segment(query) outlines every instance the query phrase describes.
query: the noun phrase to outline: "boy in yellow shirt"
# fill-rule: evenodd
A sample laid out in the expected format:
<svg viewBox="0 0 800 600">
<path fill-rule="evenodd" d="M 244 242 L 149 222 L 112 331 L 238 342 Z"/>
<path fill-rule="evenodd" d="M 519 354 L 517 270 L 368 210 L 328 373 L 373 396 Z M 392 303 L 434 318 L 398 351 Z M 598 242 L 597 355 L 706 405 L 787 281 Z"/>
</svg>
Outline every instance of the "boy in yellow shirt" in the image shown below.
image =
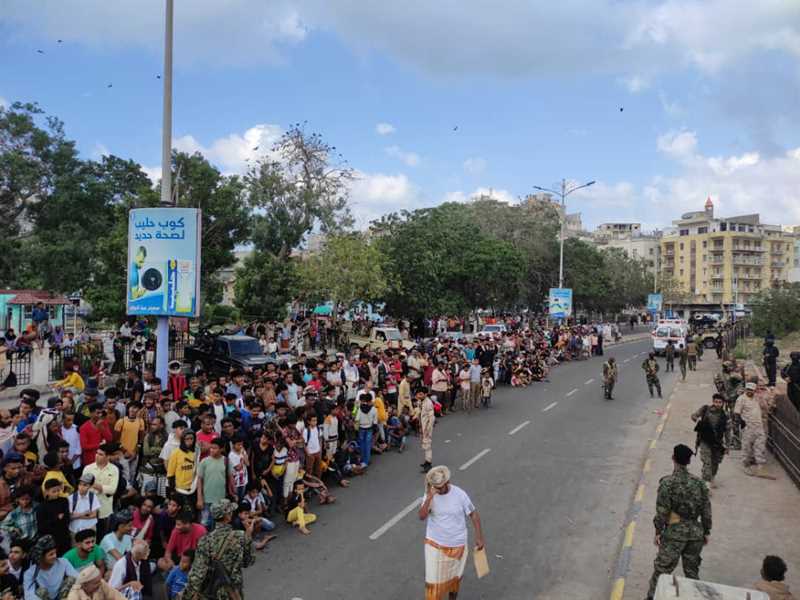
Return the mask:
<svg viewBox="0 0 800 600">
<path fill-rule="evenodd" d="M 45 483 L 51 479 L 55 479 L 61 483 L 61 488 L 60 497 L 67 498 L 74 490 L 73 486 L 67 480 L 60 467 L 58 456 L 55 452 L 51 452 L 44 455 L 43 462 L 47 469 L 45 476 L 42 483 L 42 494 L 45 495 Z"/>
</svg>

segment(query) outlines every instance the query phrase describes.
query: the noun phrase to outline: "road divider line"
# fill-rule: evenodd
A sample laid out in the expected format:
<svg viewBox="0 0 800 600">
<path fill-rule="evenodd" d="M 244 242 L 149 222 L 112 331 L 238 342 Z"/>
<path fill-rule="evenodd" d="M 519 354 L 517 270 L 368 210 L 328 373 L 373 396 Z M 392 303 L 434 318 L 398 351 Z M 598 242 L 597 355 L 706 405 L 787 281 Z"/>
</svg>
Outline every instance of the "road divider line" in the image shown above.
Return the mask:
<svg viewBox="0 0 800 600">
<path fill-rule="evenodd" d="M 527 420 L 522 423 L 511 430 L 508 435 L 513 435 L 518 432 L 525 427 L 530 424 L 530 420 Z"/>
<path fill-rule="evenodd" d="M 630 362 L 631 358 L 630 358 L 623 360 L 623 362 L 624 364 Z"/>
<path fill-rule="evenodd" d="M 385 533 L 399 522 L 422 503 L 422 498 L 417 499 L 407 506 L 378 529 L 369 536 L 370 540 L 374 541 L 381 537 Z"/>
<path fill-rule="evenodd" d="M 569 397 L 576 393 L 578 390 L 578 388 L 575 388 L 566 394 L 565 397 Z"/>
<path fill-rule="evenodd" d="M 546 412 L 550 410 L 558 404 L 558 402 L 557 401 L 552 403 L 543 409 L 542 412 Z"/>
<path fill-rule="evenodd" d="M 458 468 L 460 471 L 464 471 L 479 460 L 484 456 L 490 452 L 491 448 L 486 448 Z"/>
<path fill-rule="evenodd" d="M 594 378 L 590 378 L 592 379 L 587 380 L 584 385 L 589 385 L 593 383 L 594 383 L 595 379 Z"/>
</svg>

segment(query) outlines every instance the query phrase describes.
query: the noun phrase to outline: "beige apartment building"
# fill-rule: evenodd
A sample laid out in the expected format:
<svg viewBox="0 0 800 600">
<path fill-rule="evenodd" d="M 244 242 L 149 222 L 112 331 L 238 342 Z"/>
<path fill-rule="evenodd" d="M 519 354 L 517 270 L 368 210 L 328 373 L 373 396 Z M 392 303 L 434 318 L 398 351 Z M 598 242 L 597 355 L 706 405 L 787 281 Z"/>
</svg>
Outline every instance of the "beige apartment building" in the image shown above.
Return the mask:
<svg viewBox="0 0 800 600">
<path fill-rule="evenodd" d="M 661 264 L 663 277 L 674 277 L 691 299 L 690 304 L 719 306 L 748 303 L 757 293 L 777 282 L 787 282 L 793 265 L 795 238 L 793 234 L 783 232 L 780 226 L 760 223 L 759 214 L 753 214 L 721 218 L 715 218 L 713 203 L 709 197 L 703 211 L 687 213 L 673 223 L 674 227 L 666 231 L 661 241 Z"/>
</svg>

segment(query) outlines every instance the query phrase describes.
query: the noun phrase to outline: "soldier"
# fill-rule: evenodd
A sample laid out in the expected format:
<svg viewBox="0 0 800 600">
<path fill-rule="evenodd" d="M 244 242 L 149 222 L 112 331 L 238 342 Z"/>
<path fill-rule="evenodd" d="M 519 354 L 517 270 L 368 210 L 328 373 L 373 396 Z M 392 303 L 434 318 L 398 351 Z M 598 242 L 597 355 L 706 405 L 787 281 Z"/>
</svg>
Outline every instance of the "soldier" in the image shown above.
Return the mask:
<svg viewBox="0 0 800 600">
<path fill-rule="evenodd" d="M 787 394 L 790 401 L 799 412 L 800 410 L 800 352 L 790 352 L 791 363 L 783 368 L 781 374 L 782 378 L 787 382 Z"/>
<path fill-rule="evenodd" d="M 665 372 L 674 372 L 674 368 L 675 346 L 673 340 L 669 339 L 666 346 L 665 351 L 666 365 Z"/>
<path fill-rule="evenodd" d="M 688 336 L 685 343 L 686 351 L 688 359 L 688 364 L 689 370 L 694 371 L 696 370 L 697 357 L 698 353 L 698 348 L 692 337 Z"/>
<path fill-rule="evenodd" d="M 768 379 L 768 387 L 775 387 L 776 383 L 777 369 L 777 359 L 780 353 L 773 340 L 769 340 L 765 342 L 763 353 L 763 363 Z"/>
<path fill-rule="evenodd" d="M 654 564 L 647 600 L 653 600 L 659 576 L 671 573 L 682 559 L 684 573 L 687 578 L 699 579 L 699 569 L 702 549 L 708 542 L 712 525 L 712 516 L 708 490 L 704 482 L 688 472 L 688 468 L 693 452 L 687 445 L 679 444 L 673 450 L 674 472 L 660 480 L 656 504 L 656 514 L 654 518 L 655 534 L 655 545 L 659 548 Z"/>
<path fill-rule="evenodd" d="M 703 406 L 690 417 L 697 423 L 694 430 L 697 434 L 696 443 L 702 463 L 702 479 L 712 488 L 716 488 L 714 481 L 719 466 L 725 453 L 724 438 L 727 427 L 727 416 L 724 410 L 724 396 L 720 393 L 715 393 L 712 397 L 712 404 Z"/>
<path fill-rule="evenodd" d="M 611 356 L 603 365 L 604 398 L 608 400 L 613 399 L 612 393 L 618 376 L 618 370 L 615 358 Z"/>
<path fill-rule="evenodd" d="M 685 381 L 686 377 L 687 370 L 688 356 L 687 351 L 685 347 L 679 349 L 679 366 L 681 373 L 682 381 Z"/>
<path fill-rule="evenodd" d="M 660 381 L 657 375 L 660 367 L 655 357 L 655 352 L 650 352 L 648 357 L 642 364 L 642 369 L 645 371 L 647 384 L 651 399 L 653 396 L 653 392 L 654 386 L 657 391 L 660 399 L 662 396 Z"/>
<path fill-rule="evenodd" d="M 731 372 L 725 380 L 726 411 L 729 415 L 728 430 L 726 433 L 726 445 L 728 449 L 741 450 L 741 425 L 740 420 L 736 419 L 733 414 L 737 398 L 744 393 L 742 375 L 731 366 Z"/>
<path fill-rule="evenodd" d="M 249 519 L 244 522 L 245 531 L 234 530 L 231 525 L 232 517 L 238 506 L 225 498 L 211 505 L 211 513 L 215 523 L 215 529 L 201 538 L 196 549 L 195 558 L 188 576 L 188 581 L 180 600 L 241 600 L 243 596 L 243 584 L 242 569 L 254 564 L 252 535 L 253 521 Z M 214 577 L 215 572 L 221 567 L 225 572 L 230 585 L 220 585 L 226 577 Z"/>
<path fill-rule="evenodd" d="M 743 463 L 746 475 L 764 477 L 763 466 L 766 462 L 766 437 L 763 426 L 761 403 L 755 397 L 756 383 L 748 382 L 745 386 L 745 392 L 737 398 L 733 411 L 735 419 L 739 421 L 743 428 L 741 440 L 741 445 L 743 453 Z"/>
</svg>

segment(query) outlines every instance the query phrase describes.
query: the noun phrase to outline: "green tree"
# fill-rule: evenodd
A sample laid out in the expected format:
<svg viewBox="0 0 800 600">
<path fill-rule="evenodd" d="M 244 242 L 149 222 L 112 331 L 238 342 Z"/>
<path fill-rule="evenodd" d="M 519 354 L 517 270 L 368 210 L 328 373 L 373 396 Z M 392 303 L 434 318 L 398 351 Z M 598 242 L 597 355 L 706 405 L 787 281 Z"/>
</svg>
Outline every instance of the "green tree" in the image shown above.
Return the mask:
<svg viewBox="0 0 800 600">
<path fill-rule="evenodd" d="M 602 312 L 608 309 L 611 289 L 611 280 L 608 272 L 603 254 L 593 246 L 579 239 L 571 238 L 564 241 L 564 286 L 573 289 L 573 302 L 575 307 L 591 312 Z"/>
<path fill-rule="evenodd" d="M 658 287 L 659 291 L 662 295 L 663 305 L 683 304 L 689 301 L 691 297 L 690 292 L 673 276 L 661 276 L 658 281 Z"/>
<path fill-rule="evenodd" d="M 333 301 L 335 308 L 341 307 L 350 308 L 358 301 L 369 302 L 382 300 L 388 289 L 388 283 L 384 270 L 384 257 L 376 244 L 371 244 L 363 234 L 352 233 L 332 236 L 326 240 L 322 251 L 300 262 L 299 266 L 300 284 L 300 294 L 303 299 L 313 302 Z"/>
<path fill-rule="evenodd" d="M 618 312 L 629 306 L 641 306 L 646 300 L 647 295 L 652 289 L 652 276 L 647 269 L 647 264 L 643 259 L 629 256 L 625 251 L 619 248 L 610 248 L 601 251 L 609 281 L 609 288 L 603 308 L 604 312 Z"/>
<path fill-rule="evenodd" d="M 751 301 L 753 333 L 759 336 L 763 336 L 770 330 L 776 337 L 782 337 L 792 332 L 800 331 L 800 284 L 795 283 L 781 285 L 781 287 L 765 289 Z"/>
<path fill-rule="evenodd" d="M 245 320 L 255 319 L 274 320 L 281 320 L 286 317 L 287 306 L 294 298 L 297 292 L 299 281 L 295 260 L 281 260 L 267 252 L 256 251 L 250 256 L 245 258 L 241 267 L 236 269 L 235 292 L 235 303 Z"/>
</svg>

